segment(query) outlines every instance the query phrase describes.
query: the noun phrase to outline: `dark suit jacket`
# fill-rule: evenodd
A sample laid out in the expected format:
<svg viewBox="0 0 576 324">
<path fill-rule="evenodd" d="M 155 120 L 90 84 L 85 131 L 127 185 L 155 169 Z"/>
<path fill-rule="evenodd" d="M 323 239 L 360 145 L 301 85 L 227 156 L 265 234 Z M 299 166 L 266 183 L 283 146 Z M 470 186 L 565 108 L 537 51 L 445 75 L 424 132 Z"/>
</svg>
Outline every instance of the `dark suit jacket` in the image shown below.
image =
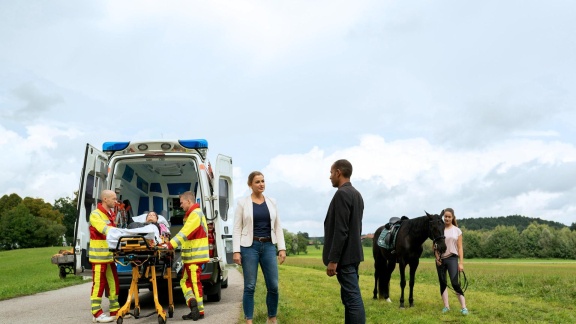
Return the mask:
<svg viewBox="0 0 576 324">
<path fill-rule="evenodd" d="M 364 260 L 363 251 L 361 242 L 362 222 L 364 203 L 361 194 L 352 186 L 349 181 L 338 188 L 330 204 L 324 224 L 324 236 L 323 259 L 325 266 L 330 262 L 337 262 L 339 266 L 358 263 Z"/>
</svg>

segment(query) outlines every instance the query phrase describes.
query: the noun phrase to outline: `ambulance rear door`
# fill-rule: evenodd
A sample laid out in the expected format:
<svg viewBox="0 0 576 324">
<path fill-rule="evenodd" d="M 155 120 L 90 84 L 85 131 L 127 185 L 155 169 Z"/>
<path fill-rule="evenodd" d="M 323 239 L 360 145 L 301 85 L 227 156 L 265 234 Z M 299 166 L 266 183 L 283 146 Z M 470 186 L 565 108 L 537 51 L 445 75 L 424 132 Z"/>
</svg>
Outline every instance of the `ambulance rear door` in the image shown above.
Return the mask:
<svg viewBox="0 0 576 324">
<path fill-rule="evenodd" d="M 214 206 L 215 212 L 218 218 L 220 232 L 216 234 L 222 238 L 222 240 L 216 240 L 222 242 L 224 246 L 218 246 L 219 253 L 224 248 L 227 264 L 234 264 L 233 259 L 232 231 L 228 226 L 224 224 L 228 219 L 232 217 L 230 208 L 233 201 L 233 175 L 232 158 L 224 155 L 218 155 L 216 161 L 215 173 L 213 182 L 214 186 L 214 197 L 215 195 Z"/>
<path fill-rule="evenodd" d="M 96 208 L 101 191 L 107 188 L 108 160 L 108 156 L 91 145 L 87 143 L 85 153 L 84 164 L 81 173 L 80 184 L 78 194 L 77 217 L 74 239 L 75 249 L 75 274 L 79 275 L 86 270 L 90 270 L 91 266 L 88 260 L 89 230 L 89 216 L 92 210 Z"/>
</svg>

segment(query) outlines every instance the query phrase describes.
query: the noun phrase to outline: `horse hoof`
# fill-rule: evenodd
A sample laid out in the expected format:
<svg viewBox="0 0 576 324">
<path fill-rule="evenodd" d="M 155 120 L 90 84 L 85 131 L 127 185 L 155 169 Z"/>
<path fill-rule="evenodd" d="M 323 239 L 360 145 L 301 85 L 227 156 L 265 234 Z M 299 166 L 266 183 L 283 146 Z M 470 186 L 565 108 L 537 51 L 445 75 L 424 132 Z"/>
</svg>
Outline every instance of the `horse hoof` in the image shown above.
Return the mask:
<svg viewBox="0 0 576 324">
<path fill-rule="evenodd" d="M 391 303 L 392 302 L 390 298 L 388 298 L 387 297 L 386 302 Z"/>
</svg>

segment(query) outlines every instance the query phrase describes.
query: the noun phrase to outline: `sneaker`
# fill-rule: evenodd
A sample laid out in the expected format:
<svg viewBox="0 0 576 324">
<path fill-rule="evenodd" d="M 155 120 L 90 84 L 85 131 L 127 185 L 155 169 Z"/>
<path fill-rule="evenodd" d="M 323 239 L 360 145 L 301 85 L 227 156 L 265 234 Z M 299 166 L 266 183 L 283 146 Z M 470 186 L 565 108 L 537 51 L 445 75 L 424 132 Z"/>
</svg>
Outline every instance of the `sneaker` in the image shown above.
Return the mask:
<svg viewBox="0 0 576 324">
<path fill-rule="evenodd" d="M 93 317 L 92 322 L 95 323 L 104 323 L 113 322 L 115 319 L 115 317 L 107 316 L 103 313 L 101 315 L 97 317 Z"/>
<path fill-rule="evenodd" d="M 193 319 L 192 314 L 193 313 L 188 313 L 190 314 L 183 315 L 182 318 L 184 320 L 192 320 L 196 321 L 197 320 L 202 319 L 204 318 L 204 314 L 200 314 L 198 317 L 198 319 Z"/>
<path fill-rule="evenodd" d="M 188 317 L 186 318 L 189 319 L 193 319 L 191 320 L 196 321 L 201 318 L 200 317 L 201 314 L 200 313 L 197 305 L 197 301 L 194 299 L 190 299 L 189 302 L 189 307 L 191 312 L 187 315 L 184 315 L 183 318 L 184 320 L 184 316 Z"/>
<path fill-rule="evenodd" d="M 468 308 L 465 308 L 461 309 L 461 314 L 464 315 L 468 315 L 469 313 L 467 309 Z"/>
<path fill-rule="evenodd" d="M 450 309 L 449 307 L 445 307 L 442 309 L 442 313 L 446 313 L 451 310 Z"/>
</svg>

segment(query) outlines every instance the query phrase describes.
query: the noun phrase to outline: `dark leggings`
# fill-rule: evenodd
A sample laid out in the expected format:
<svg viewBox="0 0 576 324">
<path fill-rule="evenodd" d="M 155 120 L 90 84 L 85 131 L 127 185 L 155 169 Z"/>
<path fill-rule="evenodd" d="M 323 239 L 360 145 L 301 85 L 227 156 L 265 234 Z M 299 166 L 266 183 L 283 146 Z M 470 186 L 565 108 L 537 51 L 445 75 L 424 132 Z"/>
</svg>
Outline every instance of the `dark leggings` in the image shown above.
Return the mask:
<svg viewBox="0 0 576 324">
<path fill-rule="evenodd" d="M 442 295 L 447 287 L 446 272 L 448 272 L 450 279 L 451 285 L 453 289 L 456 293 L 460 295 L 464 295 L 458 280 L 459 275 L 458 266 L 458 259 L 459 259 L 457 255 L 453 255 L 449 257 L 444 259 L 443 258 L 440 266 L 436 265 L 439 280 L 440 284 L 440 294 Z"/>
</svg>

